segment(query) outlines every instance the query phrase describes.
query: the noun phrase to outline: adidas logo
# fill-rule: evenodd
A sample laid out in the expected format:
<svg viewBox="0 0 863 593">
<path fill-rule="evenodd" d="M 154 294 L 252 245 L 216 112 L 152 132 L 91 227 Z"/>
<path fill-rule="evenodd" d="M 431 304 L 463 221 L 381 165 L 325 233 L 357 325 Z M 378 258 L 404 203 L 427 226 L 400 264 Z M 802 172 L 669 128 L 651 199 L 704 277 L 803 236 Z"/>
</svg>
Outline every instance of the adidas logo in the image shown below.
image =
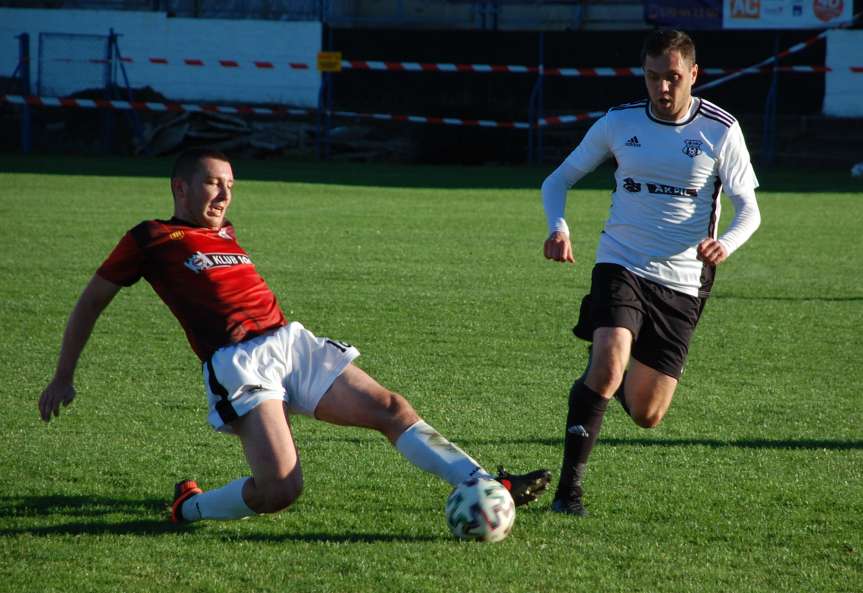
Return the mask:
<svg viewBox="0 0 863 593">
<path fill-rule="evenodd" d="M 638 140 L 637 136 L 632 136 L 625 144 L 625 146 L 636 147 L 641 147 L 641 145 Z"/>
<path fill-rule="evenodd" d="M 567 431 L 568 433 L 584 438 L 588 438 L 590 435 L 582 424 L 578 424 L 569 427 Z"/>
</svg>

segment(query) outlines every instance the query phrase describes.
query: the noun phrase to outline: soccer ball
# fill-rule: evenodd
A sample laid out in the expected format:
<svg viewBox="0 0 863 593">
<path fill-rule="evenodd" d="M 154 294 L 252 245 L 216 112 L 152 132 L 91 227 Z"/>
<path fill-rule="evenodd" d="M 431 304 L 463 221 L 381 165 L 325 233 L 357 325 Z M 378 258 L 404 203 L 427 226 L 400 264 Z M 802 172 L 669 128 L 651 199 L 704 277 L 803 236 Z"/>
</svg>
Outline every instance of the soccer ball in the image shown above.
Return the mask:
<svg viewBox="0 0 863 593">
<path fill-rule="evenodd" d="M 512 529 L 515 519 L 515 504 L 508 490 L 498 481 L 488 478 L 470 478 L 455 487 L 446 502 L 445 515 L 451 531 L 457 538 L 476 541 L 495 542 L 505 539 Z"/>
</svg>

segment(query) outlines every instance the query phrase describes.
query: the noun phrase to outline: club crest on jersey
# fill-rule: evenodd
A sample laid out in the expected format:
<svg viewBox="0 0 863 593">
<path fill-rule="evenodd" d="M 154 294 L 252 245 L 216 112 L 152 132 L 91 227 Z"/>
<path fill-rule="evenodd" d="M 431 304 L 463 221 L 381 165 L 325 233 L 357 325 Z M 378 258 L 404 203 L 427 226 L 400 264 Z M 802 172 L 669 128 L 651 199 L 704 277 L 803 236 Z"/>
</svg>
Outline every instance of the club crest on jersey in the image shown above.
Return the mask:
<svg viewBox="0 0 863 593">
<path fill-rule="evenodd" d="M 691 140 L 684 140 L 685 145 L 683 149 L 683 153 L 691 158 L 699 155 L 702 151 L 701 147 L 703 142 L 700 140 Z"/>
<path fill-rule="evenodd" d="M 251 260 L 248 256 L 241 254 L 223 254 L 217 253 L 205 254 L 199 251 L 189 257 L 184 263 L 185 266 L 197 274 L 210 269 L 218 267 L 228 267 L 236 265 L 252 264 Z"/>
</svg>

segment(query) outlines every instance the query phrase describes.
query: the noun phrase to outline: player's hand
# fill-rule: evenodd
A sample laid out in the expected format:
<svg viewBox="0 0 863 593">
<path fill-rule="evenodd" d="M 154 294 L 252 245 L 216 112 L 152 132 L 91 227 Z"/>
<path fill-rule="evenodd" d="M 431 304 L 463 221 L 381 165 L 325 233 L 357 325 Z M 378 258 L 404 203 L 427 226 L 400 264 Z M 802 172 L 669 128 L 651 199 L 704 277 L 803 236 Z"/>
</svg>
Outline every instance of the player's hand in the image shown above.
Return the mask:
<svg viewBox="0 0 863 593">
<path fill-rule="evenodd" d="M 559 231 L 554 231 L 544 243 L 544 254 L 545 258 L 560 262 L 574 262 L 573 253 L 569 236 Z"/>
<path fill-rule="evenodd" d="M 55 378 L 43 391 L 39 401 L 39 409 L 41 418 L 46 422 L 50 421 L 52 416 L 59 416 L 61 403 L 65 407 L 72 403 L 76 395 L 75 389 L 71 382 L 61 381 Z"/>
<path fill-rule="evenodd" d="M 713 239 L 704 239 L 697 245 L 697 255 L 698 259 L 714 266 L 724 262 L 728 255 L 726 248 L 717 240 Z"/>
</svg>

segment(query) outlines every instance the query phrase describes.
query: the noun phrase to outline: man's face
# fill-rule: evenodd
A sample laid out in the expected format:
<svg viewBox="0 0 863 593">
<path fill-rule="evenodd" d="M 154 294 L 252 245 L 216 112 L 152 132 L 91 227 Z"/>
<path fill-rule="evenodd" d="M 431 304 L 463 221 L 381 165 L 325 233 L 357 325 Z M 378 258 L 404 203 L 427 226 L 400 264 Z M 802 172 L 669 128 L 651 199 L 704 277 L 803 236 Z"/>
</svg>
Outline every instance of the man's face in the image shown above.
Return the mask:
<svg viewBox="0 0 863 593">
<path fill-rule="evenodd" d="M 199 162 L 194 174 L 187 180 L 180 177 L 172 179 L 172 187 L 175 198 L 175 216 L 196 225 L 216 230 L 221 228 L 229 205 L 232 199 L 233 175 L 231 166 L 228 162 L 206 157 Z"/>
<path fill-rule="evenodd" d="M 649 97 L 655 114 L 662 119 L 669 120 L 677 120 L 681 118 L 690 106 L 691 90 L 697 76 L 698 70 L 697 64 L 690 64 L 676 49 L 657 56 L 646 55 L 644 65 L 645 81 Z"/>
</svg>

